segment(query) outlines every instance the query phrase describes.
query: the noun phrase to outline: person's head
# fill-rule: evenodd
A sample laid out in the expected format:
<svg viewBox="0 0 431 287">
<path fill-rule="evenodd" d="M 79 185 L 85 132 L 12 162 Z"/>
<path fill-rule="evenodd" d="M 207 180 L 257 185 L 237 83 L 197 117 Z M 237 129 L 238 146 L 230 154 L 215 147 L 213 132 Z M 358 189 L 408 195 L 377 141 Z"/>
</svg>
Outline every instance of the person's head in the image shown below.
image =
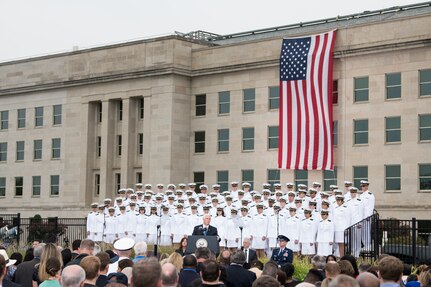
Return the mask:
<svg viewBox="0 0 431 287">
<path fill-rule="evenodd" d="M 339 264 L 336 262 L 330 261 L 332 262 L 328 262 L 325 267 L 325 272 L 326 278 L 334 278 L 338 275 L 340 274 L 341 270 Z"/>
<path fill-rule="evenodd" d="M 419 280 L 417 275 L 415 274 L 411 274 L 407 276 L 406 281 L 406 282 L 417 281 Z"/>
<path fill-rule="evenodd" d="M 73 241 L 72 244 L 72 250 L 77 253 L 79 253 L 79 249 L 82 241 L 81 239 L 77 239 Z"/>
<path fill-rule="evenodd" d="M 11 254 L 10 259 L 16 260 L 15 264 L 13 265 L 20 265 L 18 264 L 22 263 L 23 259 L 23 255 L 22 254 L 18 252 L 15 252 Z"/>
<path fill-rule="evenodd" d="M 353 278 L 350 276 L 341 274 L 334 279 L 333 279 L 329 285 L 329 287 L 359 287 L 359 283 Z"/>
<path fill-rule="evenodd" d="M 368 272 L 361 272 L 356 279 L 361 287 L 378 287 L 380 286 L 380 282 L 378 278 L 374 275 Z"/>
<path fill-rule="evenodd" d="M 198 261 L 206 260 L 210 258 L 211 254 L 211 250 L 206 247 L 200 247 L 196 249 L 195 254 L 196 257 Z"/>
<path fill-rule="evenodd" d="M 231 255 L 231 263 L 242 265 L 244 264 L 246 260 L 245 253 L 242 251 L 237 251 L 237 252 Z"/>
<path fill-rule="evenodd" d="M 79 249 L 80 254 L 85 254 L 92 255 L 95 247 L 95 242 L 92 240 L 88 239 L 84 239 L 83 241 L 82 239 Z"/>
<path fill-rule="evenodd" d="M 216 261 L 214 260 L 205 260 L 202 265 L 201 268 L 201 277 L 203 281 L 210 282 L 217 282 L 219 278 L 220 274 L 220 268 Z"/>
<path fill-rule="evenodd" d="M 287 277 L 287 279 L 291 279 L 295 271 L 294 265 L 291 263 L 287 263 L 281 266 L 281 270 L 284 271 Z"/>
<path fill-rule="evenodd" d="M 274 278 L 276 278 L 277 274 L 278 266 L 274 261 L 268 261 L 264 266 L 263 268 L 262 275 L 266 275 L 270 276 Z"/>
<path fill-rule="evenodd" d="M 315 284 L 318 282 L 319 282 L 323 281 L 324 277 L 324 275 L 321 270 L 315 269 L 314 268 L 309 270 L 305 278 L 304 277 L 304 282 L 306 282 L 310 283 Z"/>
<path fill-rule="evenodd" d="M 342 257 L 341 256 L 341 260 L 347 260 L 351 263 L 354 270 L 354 277 L 356 277 L 359 273 L 358 269 L 357 262 L 354 256 L 350 255 L 351 254 L 347 254 Z"/>
<path fill-rule="evenodd" d="M 118 268 L 117 272 L 122 272 L 123 269 L 129 267 L 133 267 L 134 264 L 132 260 L 130 259 L 123 259 L 118 262 Z"/>
<path fill-rule="evenodd" d="M 1 255 L 0 256 L 0 279 L 2 280 L 4 277 L 6 273 L 6 262 L 5 258 Z"/>
<path fill-rule="evenodd" d="M 173 264 L 169 263 L 165 263 L 161 268 L 161 272 L 162 286 L 172 286 L 176 287 L 177 286 L 179 277 L 178 276 L 178 271 L 176 267 Z"/>
<path fill-rule="evenodd" d="M 282 285 L 285 283 L 286 283 L 287 279 L 286 273 L 279 268 L 277 271 L 277 276 L 276 278 L 278 282 L 279 282 L 281 286 Z"/>
<path fill-rule="evenodd" d="M 256 268 L 260 270 L 264 270 L 263 269 L 264 266 L 262 262 L 258 260 L 255 260 L 250 263 L 250 268 Z"/>
<path fill-rule="evenodd" d="M 46 264 L 45 266 L 45 270 L 47 274 L 51 277 L 55 277 L 58 275 L 60 275 L 61 267 L 61 263 L 59 259 L 55 257 L 52 257 L 48 259 Z"/>
<path fill-rule="evenodd" d="M 324 256 L 318 255 L 314 255 L 311 261 L 311 262 L 315 269 L 323 270 L 324 269 L 326 264 L 326 260 Z"/>
<path fill-rule="evenodd" d="M 78 287 L 82 286 L 85 280 L 85 272 L 83 268 L 81 266 L 77 265 L 71 265 L 64 268 L 61 274 L 60 282 L 62 287 Z"/>
<path fill-rule="evenodd" d="M 40 264 L 39 271 L 38 276 L 39 274 L 39 279 L 42 281 L 47 280 L 50 276 L 46 271 L 46 266 L 48 259 L 53 257 L 57 258 L 60 262 L 60 265 L 63 265 L 62 258 L 61 254 L 57 247 L 57 246 L 52 243 L 47 243 L 43 248 Z"/>
<path fill-rule="evenodd" d="M 354 278 L 355 274 L 352 264 L 347 260 L 340 260 L 338 263 L 340 267 L 340 274 L 342 274 L 350 276 Z"/>
<path fill-rule="evenodd" d="M 252 287 L 279 287 L 280 285 L 280 283 L 273 277 L 267 275 L 263 275 L 261 276 L 253 282 Z"/>
<path fill-rule="evenodd" d="M 210 225 L 211 221 L 211 215 L 209 214 L 205 214 L 203 217 L 203 224 L 206 226 Z"/>
<path fill-rule="evenodd" d="M 420 282 L 421 286 L 430 286 L 431 284 L 431 274 L 429 270 L 425 270 L 421 272 L 418 277 L 418 281 Z"/>
<path fill-rule="evenodd" d="M 183 267 L 183 261 L 182 257 L 179 253 L 175 252 L 173 252 L 168 258 L 167 262 L 168 262 L 174 265 L 177 269 L 177 270 L 181 270 Z"/>
<path fill-rule="evenodd" d="M 96 254 L 96 257 L 98 257 L 100 261 L 100 268 L 99 273 L 102 274 L 107 274 L 109 267 L 110 261 L 110 257 L 108 253 L 104 252 L 100 252 Z"/>
<path fill-rule="evenodd" d="M 144 257 L 147 253 L 147 243 L 143 241 L 142 241 L 135 243 L 134 250 L 136 255 L 144 255 Z"/>
<path fill-rule="evenodd" d="M 368 263 L 361 263 L 358 267 L 358 269 L 359 273 L 368 272 L 368 271 L 372 265 Z"/>
<path fill-rule="evenodd" d="M 101 263 L 99 258 L 95 256 L 90 256 L 85 257 L 81 260 L 80 265 L 84 270 L 85 271 L 86 281 L 89 281 L 96 280 L 99 274 L 100 267 Z"/>
<path fill-rule="evenodd" d="M 187 238 L 185 237 L 181 239 L 180 243 L 180 247 L 184 249 L 187 248 Z"/>
<path fill-rule="evenodd" d="M 196 268 L 197 266 L 197 260 L 195 256 L 191 255 L 187 255 L 183 257 L 183 268 Z"/>
<path fill-rule="evenodd" d="M 403 267 L 404 269 L 402 262 L 397 258 L 393 256 L 388 256 L 380 260 L 378 264 L 378 268 L 379 272 L 378 271 L 380 281 L 383 282 L 399 282 L 401 279 L 403 272 Z"/>
<path fill-rule="evenodd" d="M 243 245 L 244 249 L 246 249 L 250 248 L 251 243 L 250 238 L 246 237 L 243 239 Z"/>
<path fill-rule="evenodd" d="M 289 240 L 289 238 L 283 235 L 279 235 L 277 238 L 279 245 L 280 248 L 285 248 Z"/>
<path fill-rule="evenodd" d="M 136 287 L 161 287 L 161 267 L 159 263 L 156 258 L 149 258 L 142 260 L 138 261 L 133 267 L 132 274 L 131 286 Z"/>
<path fill-rule="evenodd" d="M 231 256 L 233 256 L 229 250 L 223 250 L 220 255 L 219 258 L 219 263 L 222 265 L 229 265 L 231 262 Z"/>
<path fill-rule="evenodd" d="M 70 249 L 68 248 L 66 248 L 61 251 L 62 260 L 64 265 L 68 265 L 66 264 L 71 261 L 72 257 L 72 253 Z"/>
<path fill-rule="evenodd" d="M 336 256 L 331 254 L 332 255 L 328 255 L 326 258 L 326 263 L 331 262 L 329 261 L 337 262 L 337 260 Z"/>
</svg>

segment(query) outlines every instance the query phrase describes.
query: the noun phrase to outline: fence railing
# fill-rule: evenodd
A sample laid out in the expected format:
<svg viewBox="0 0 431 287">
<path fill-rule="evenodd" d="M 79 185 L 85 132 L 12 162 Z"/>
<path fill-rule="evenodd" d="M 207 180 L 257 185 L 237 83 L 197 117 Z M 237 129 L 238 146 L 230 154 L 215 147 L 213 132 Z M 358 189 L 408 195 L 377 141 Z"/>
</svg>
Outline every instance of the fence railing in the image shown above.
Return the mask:
<svg viewBox="0 0 431 287">
<path fill-rule="evenodd" d="M 74 239 L 82 239 L 86 238 L 86 218 L 60 218 L 56 217 L 42 218 L 37 216 L 30 218 L 22 218 L 19 212 L 18 214 L 0 214 L 0 243 L 6 247 L 10 245 L 18 247 L 23 247 L 27 245 L 31 242 L 36 239 L 46 242 L 56 242 L 60 245 L 68 247 Z"/>
<path fill-rule="evenodd" d="M 405 263 L 412 264 L 419 264 L 424 263 L 431 259 L 431 220 L 417 220 L 415 217 L 410 220 L 388 219 L 380 219 L 377 212 L 371 216 L 351 226 L 345 230 L 345 246 L 346 254 L 349 254 L 366 259 L 377 260 L 378 256 L 383 253 L 395 256 L 400 259 Z"/>
</svg>

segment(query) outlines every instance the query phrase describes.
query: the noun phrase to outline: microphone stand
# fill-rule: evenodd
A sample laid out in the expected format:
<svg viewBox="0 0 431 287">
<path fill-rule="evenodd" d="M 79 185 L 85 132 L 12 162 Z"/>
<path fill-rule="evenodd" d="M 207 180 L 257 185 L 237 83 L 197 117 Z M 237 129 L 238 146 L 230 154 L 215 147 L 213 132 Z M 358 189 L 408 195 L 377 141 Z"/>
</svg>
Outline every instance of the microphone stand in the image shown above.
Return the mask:
<svg viewBox="0 0 431 287">
<path fill-rule="evenodd" d="M 157 258 L 158 245 L 160 244 L 161 230 L 161 225 L 157 225 L 157 230 L 156 234 L 157 238 L 156 239 L 156 244 L 154 246 L 154 251 L 153 253 L 156 258 Z"/>
<path fill-rule="evenodd" d="M 243 227 L 241 226 L 240 228 L 239 226 L 241 235 L 240 237 L 241 243 L 240 241 L 241 247 L 242 252 L 244 248 L 243 245 L 243 239 L 242 241 L 243 233 Z"/>
</svg>

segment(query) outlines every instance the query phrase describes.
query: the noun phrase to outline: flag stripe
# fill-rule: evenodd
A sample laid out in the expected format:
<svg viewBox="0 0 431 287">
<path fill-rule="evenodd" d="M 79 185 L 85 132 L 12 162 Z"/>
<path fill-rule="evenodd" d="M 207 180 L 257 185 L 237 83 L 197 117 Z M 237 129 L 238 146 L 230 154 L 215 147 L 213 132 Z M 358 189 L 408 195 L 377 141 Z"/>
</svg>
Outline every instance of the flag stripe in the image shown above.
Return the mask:
<svg viewBox="0 0 431 287">
<path fill-rule="evenodd" d="M 280 62 L 280 104 L 279 127 L 279 168 L 290 169 L 302 169 L 307 170 L 324 169 L 329 170 L 333 169 L 332 132 L 332 55 L 335 37 L 335 30 L 327 33 L 301 38 L 293 38 L 283 40 Z"/>
</svg>

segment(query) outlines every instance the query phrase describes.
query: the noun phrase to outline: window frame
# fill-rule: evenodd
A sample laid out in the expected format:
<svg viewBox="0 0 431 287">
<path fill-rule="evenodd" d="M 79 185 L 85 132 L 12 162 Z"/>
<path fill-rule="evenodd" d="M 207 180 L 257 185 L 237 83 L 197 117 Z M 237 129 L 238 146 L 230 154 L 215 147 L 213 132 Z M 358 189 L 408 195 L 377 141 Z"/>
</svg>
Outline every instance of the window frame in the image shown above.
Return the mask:
<svg viewBox="0 0 431 287">
<path fill-rule="evenodd" d="M 100 136 L 96 136 L 96 157 L 99 158 L 101 157 L 102 140 L 102 137 Z"/>
<path fill-rule="evenodd" d="M 385 164 L 385 192 L 389 192 L 394 193 L 401 192 L 401 165 L 399 164 Z M 399 175 L 398 177 L 394 176 L 389 177 L 388 174 L 388 168 L 391 167 L 398 167 L 399 169 Z M 391 180 L 398 180 L 399 184 L 399 189 L 388 189 L 388 181 L 390 181 Z"/>
<path fill-rule="evenodd" d="M 430 175 L 421 175 L 421 167 L 423 166 L 427 166 L 431 171 L 431 163 L 419 163 L 418 166 L 418 191 L 421 192 L 431 192 L 431 173 L 430 171 Z M 421 187 L 422 183 L 422 179 L 425 179 L 430 182 L 429 183 L 430 188 L 426 189 L 422 189 Z"/>
<path fill-rule="evenodd" d="M 241 172 L 241 178 L 243 183 L 246 182 L 250 183 L 251 184 L 250 188 L 250 192 L 252 190 L 254 190 L 254 170 L 252 169 L 242 169 Z M 251 177 L 250 177 L 245 176 L 246 174 L 247 173 L 251 173 Z M 250 181 L 249 177 L 250 178 L 252 179 Z"/>
<path fill-rule="evenodd" d="M 218 129 L 217 132 L 217 152 L 220 153 L 228 153 L 230 150 L 230 129 L 228 128 L 224 128 L 226 129 Z M 221 138 L 222 134 L 222 132 L 227 132 L 227 134 L 226 138 Z M 226 149 L 222 149 L 222 148 L 224 145 L 228 145 L 224 148 Z"/>
<path fill-rule="evenodd" d="M 204 154 L 206 150 L 206 132 L 204 131 L 195 131 L 194 134 L 194 154 Z M 203 140 L 198 140 L 198 135 L 202 136 Z M 203 150 L 200 150 L 201 149 Z"/>
<path fill-rule="evenodd" d="M 279 146 L 279 127 L 278 125 L 276 126 L 268 126 L 267 129 L 267 149 L 270 150 L 277 150 Z M 276 130 L 277 135 L 275 136 L 271 136 L 271 129 L 274 130 Z M 271 142 L 276 143 L 276 145 L 275 147 L 271 147 Z"/>
<path fill-rule="evenodd" d="M 56 105 L 53 105 L 53 126 L 57 126 L 62 125 L 62 105 L 60 104 Z"/>
<path fill-rule="evenodd" d="M 60 194 L 60 175 L 50 175 L 50 196 L 53 197 L 58 197 Z M 56 191 L 57 189 L 57 193 L 53 193 Z M 57 183 L 54 182 L 56 181 Z"/>
<path fill-rule="evenodd" d="M 428 126 L 422 127 L 421 124 L 421 117 L 429 117 L 429 121 L 431 122 L 431 113 L 429 114 L 419 114 L 418 117 L 418 140 L 420 143 L 423 142 L 431 142 L 431 134 L 429 138 L 423 139 L 422 138 L 422 130 L 431 130 L 431 124 Z"/>
<path fill-rule="evenodd" d="M 242 151 L 245 152 L 250 152 L 254 151 L 255 147 L 255 128 L 253 127 L 243 127 L 242 130 Z M 253 137 L 247 138 L 245 138 L 245 134 L 244 136 L 246 130 L 252 130 L 253 132 Z M 245 148 L 246 142 L 249 142 L 252 141 L 252 148 Z"/>
<path fill-rule="evenodd" d="M 26 126 L 26 109 L 24 108 L 22 108 L 17 110 L 17 129 L 24 129 Z M 23 115 L 21 114 L 22 112 L 24 113 Z"/>
<path fill-rule="evenodd" d="M 60 159 L 61 157 L 61 138 L 52 138 L 51 143 L 51 159 Z M 58 147 L 57 145 L 58 142 Z"/>
<path fill-rule="evenodd" d="M 144 147 L 144 134 L 142 133 L 138 133 L 137 137 L 138 139 L 137 138 L 138 150 L 138 155 L 142 156 L 143 155 Z"/>
<path fill-rule="evenodd" d="M 354 77 L 354 92 L 353 99 L 354 103 L 365 103 L 369 102 L 369 96 L 370 98 L 369 89 L 369 76 L 362 76 L 360 77 Z M 356 82 L 362 79 L 367 79 L 366 84 L 367 82 L 367 87 L 365 88 L 357 88 L 357 85 L 360 84 Z M 362 92 L 360 91 L 367 91 L 367 95 L 366 100 L 358 100 L 357 98 L 359 97 L 358 92 Z"/>
<path fill-rule="evenodd" d="M 202 117 L 206 116 L 206 98 L 207 100 L 206 94 L 198 94 L 196 95 L 195 96 L 195 116 L 198 117 Z M 200 100 L 198 105 L 198 98 L 202 98 L 204 103 L 200 103 Z M 198 112 L 199 110 L 199 114 Z"/>
<path fill-rule="evenodd" d="M 6 197 L 7 182 L 7 178 L 3 176 L 1 177 L 0 178 L 0 198 L 2 198 Z"/>
<path fill-rule="evenodd" d="M 245 113 L 252 113 L 256 111 L 256 102 L 255 104 L 256 98 L 256 89 L 254 88 L 246 88 L 248 89 L 243 89 L 243 103 L 242 112 Z M 252 99 L 247 99 L 245 98 L 251 95 L 246 95 L 251 91 L 253 92 L 252 95 Z M 246 106 L 250 103 L 251 104 L 252 102 L 252 109 L 248 110 L 246 110 Z"/>
<path fill-rule="evenodd" d="M 14 177 L 15 181 L 14 180 L 15 185 L 14 192 L 15 190 L 14 197 L 21 197 L 23 196 L 24 186 L 24 177 L 20 176 L 18 176 Z M 18 185 L 18 180 L 21 180 L 21 185 Z M 20 194 L 18 194 L 18 191 L 20 191 Z"/>
<path fill-rule="evenodd" d="M 271 185 L 270 191 L 274 191 L 274 184 L 280 183 L 280 178 L 281 174 L 280 169 L 267 169 L 267 173 L 266 180 L 267 180 L 266 182 Z"/>
<path fill-rule="evenodd" d="M 384 141 L 385 139 L 385 144 L 400 144 L 402 139 L 401 128 L 401 116 L 391 116 L 389 117 L 385 117 L 385 136 Z M 388 120 L 392 120 L 390 119 L 399 119 L 399 128 L 388 128 Z M 397 141 L 388 141 L 388 137 L 389 133 L 391 133 L 395 132 L 398 131 L 399 133 L 399 140 Z"/>
<path fill-rule="evenodd" d="M 353 179 L 353 186 L 358 188 L 359 190 L 360 188 L 360 182 L 361 180 L 365 180 L 368 181 L 369 174 L 369 170 L 367 165 L 361 165 L 357 166 L 352 166 L 353 172 L 352 171 Z M 365 168 L 366 170 L 366 177 L 356 177 L 356 173 L 357 169 L 361 169 L 359 168 Z"/>
<path fill-rule="evenodd" d="M 42 180 L 41 176 L 32 176 L 32 197 L 39 197 L 41 196 L 41 192 Z M 37 179 L 39 180 L 38 185 L 35 181 L 35 179 Z M 34 191 L 37 191 L 38 189 L 38 194 Z"/>
<path fill-rule="evenodd" d="M 424 69 L 417 71 L 419 72 L 418 79 L 418 86 L 419 84 L 418 90 L 419 98 L 423 98 L 430 97 L 431 95 L 431 93 L 429 94 L 422 95 L 422 85 L 431 86 L 431 69 Z M 430 73 L 430 77 L 429 81 L 422 82 L 421 77 L 422 79 L 422 74 L 423 72 L 427 72 Z"/>
<path fill-rule="evenodd" d="M 385 76 L 385 100 L 392 101 L 396 100 L 400 100 L 402 97 L 402 77 L 401 72 L 396 72 L 392 73 L 386 73 Z M 399 84 L 393 84 L 389 85 L 389 77 L 392 76 L 396 76 L 394 75 L 399 75 Z M 391 89 L 395 89 L 393 88 L 399 88 L 399 97 L 389 97 L 390 91 Z"/>
<path fill-rule="evenodd" d="M 338 79 L 336 79 L 332 81 L 332 104 L 334 105 L 338 105 L 338 97 L 339 93 L 338 88 Z"/>
<path fill-rule="evenodd" d="M 41 139 L 37 139 L 33 140 L 33 161 L 38 161 L 42 160 L 43 154 L 43 140 Z M 39 147 L 38 143 L 39 144 L 40 142 L 40 147 Z M 40 156 L 36 156 L 39 155 L 40 153 Z"/>
<path fill-rule="evenodd" d="M 217 184 L 221 185 L 220 186 L 220 190 L 221 192 L 230 190 L 229 189 L 229 170 L 220 170 L 216 171 L 217 180 Z"/>
<path fill-rule="evenodd" d="M 353 145 L 356 146 L 365 146 L 369 145 L 369 119 L 354 119 L 353 122 Z M 360 122 L 361 121 L 366 121 L 367 123 L 367 127 L 366 131 L 357 131 L 356 128 L 356 123 Z M 366 138 L 366 143 L 357 143 L 356 138 L 357 134 L 361 134 L 362 133 L 366 133 L 367 137 Z"/>
<path fill-rule="evenodd" d="M 117 192 L 121 187 L 121 173 L 117 172 L 114 173 L 114 179 L 115 181 L 114 184 Z"/>
<path fill-rule="evenodd" d="M 15 161 L 18 162 L 23 162 L 25 159 L 25 141 L 16 141 L 16 156 Z"/>
<path fill-rule="evenodd" d="M 194 171 L 193 174 L 193 182 L 196 183 L 196 190 L 199 190 L 200 185 L 206 184 L 205 183 L 205 172 L 203 171 Z M 203 180 L 201 180 L 197 177 L 202 177 Z"/>
<path fill-rule="evenodd" d="M 309 186 L 308 183 L 309 177 L 308 170 L 294 170 L 294 182 L 296 187 L 298 187 L 299 184 L 304 184 L 308 187 Z M 302 175 L 304 174 L 305 176 Z"/>
<path fill-rule="evenodd" d="M 100 194 L 100 173 L 95 173 L 94 182 L 94 191 L 96 196 L 99 196 Z"/>
<path fill-rule="evenodd" d="M 268 87 L 268 110 L 279 110 L 280 106 L 280 86 L 272 86 Z M 274 92 L 277 91 L 277 93 Z M 276 97 L 275 95 L 276 93 Z"/>
<path fill-rule="evenodd" d="M 230 113 L 230 91 L 220 91 L 222 92 L 218 92 L 218 115 L 220 116 L 225 115 L 229 115 Z M 222 102 L 222 97 L 226 95 L 227 99 L 226 101 L 224 98 Z M 223 110 L 226 109 L 226 111 Z"/>
<path fill-rule="evenodd" d="M 322 174 L 323 178 L 323 190 L 328 192 L 330 184 L 331 185 L 338 185 L 337 182 L 338 173 L 337 168 L 335 165 L 333 170 L 323 170 Z M 327 173 L 331 173 L 329 175 L 333 176 L 331 177 L 327 176 Z"/>
<path fill-rule="evenodd" d="M 0 111 L 0 130 L 8 130 L 9 128 L 9 111 L 7 110 L 3 110 L 5 111 Z"/>
<path fill-rule="evenodd" d="M 139 98 L 139 105 L 138 110 L 139 116 L 139 120 L 143 120 L 145 116 L 145 102 L 143 97 Z"/>
<path fill-rule="evenodd" d="M 0 142 L 0 162 L 7 162 L 8 146 L 8 142 Z"/>
<path fill-rule="evenodd" d="M 36 127 L 43 127 L 44 123 L 44 107 L 42 106 L 38 106 L 40 107 L 35 107 L 34 125 Z"/>
</svg>

